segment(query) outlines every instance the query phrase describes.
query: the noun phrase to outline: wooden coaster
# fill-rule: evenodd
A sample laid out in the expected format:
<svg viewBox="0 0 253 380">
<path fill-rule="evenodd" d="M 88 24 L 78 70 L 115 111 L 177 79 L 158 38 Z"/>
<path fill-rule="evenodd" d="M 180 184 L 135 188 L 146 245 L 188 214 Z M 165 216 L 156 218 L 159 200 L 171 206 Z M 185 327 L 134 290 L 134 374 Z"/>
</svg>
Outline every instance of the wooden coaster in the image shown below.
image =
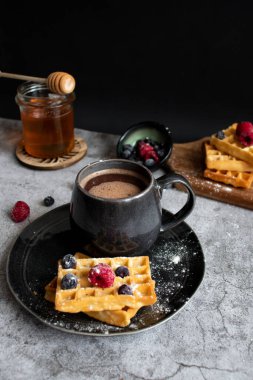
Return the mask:
<svg viewBox="0 0 253 380">
<path fill-rule="evenodd" d="M 75 144 L 73 150 L 69 153 L 65 155 L 54 158 L 37 158 L 33 157 L 26 152 L 22 141 L 19 142 L 16 149 L 16 155 L 19 160 L 24 164 L 30 167 L 38 169 L 47 170 L 54 170 L 64 168 L 69 166 L 75 163 L 85 156 L 87 149 L 87 145 L 85 141 L 80 137 L 75 137 Z"/>
</svg>

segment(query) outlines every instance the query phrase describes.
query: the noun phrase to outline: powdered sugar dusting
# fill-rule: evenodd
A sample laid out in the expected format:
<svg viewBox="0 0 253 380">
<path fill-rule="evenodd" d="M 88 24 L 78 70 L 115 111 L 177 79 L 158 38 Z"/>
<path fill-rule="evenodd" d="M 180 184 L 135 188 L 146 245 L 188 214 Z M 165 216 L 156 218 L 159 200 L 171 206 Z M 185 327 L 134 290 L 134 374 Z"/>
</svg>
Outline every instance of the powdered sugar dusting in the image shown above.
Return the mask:
<svg viewBox="0 0 253 380">
<path fill-rule="evenodd" d="M 190 229 L 184 227 L 179 229 L 177 233 L 170 231 L 160 235 L 158 239 L 150 251 L 150 257 L 152 277 L 156 283 L 157 302 L 151 306 L 141 308 L 136 315 L 129 326 L 123 328 L 109 325 L 88 317 L 85 313 L 71 314 L 58 312 L 44 300 L 37 304 L 34 309 L 39 309 L 41 314 L 47 315 L 43 319 L 47 324 L 67 331 L 85 334 L 100 335 L 109 336 L 115 334 L 137 332 L 143 329 L 151 327 L 167 319 L 180 309 L 185 304 L 186 304 L 196 289 L 201 279 L 195 281 L 196 273 L 192 262 L 198 262 L 197 267 L 203 258 L 201 248 L 195 235 Z"/>
</svg>

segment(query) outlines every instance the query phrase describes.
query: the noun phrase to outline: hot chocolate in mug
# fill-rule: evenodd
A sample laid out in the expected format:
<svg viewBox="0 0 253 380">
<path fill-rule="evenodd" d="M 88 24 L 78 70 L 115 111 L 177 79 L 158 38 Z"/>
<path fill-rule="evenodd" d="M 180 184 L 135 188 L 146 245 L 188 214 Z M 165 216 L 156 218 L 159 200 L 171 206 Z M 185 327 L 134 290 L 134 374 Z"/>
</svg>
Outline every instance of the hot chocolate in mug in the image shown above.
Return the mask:
<svg viewBox="0 0 253 380">
<path fill-rule="evenodd" d="M 110 257 L 119 256 L 141 255 L 150 248 L 157 238 L 159 233 L 174 227 L 183 221 L 193 209 L 195 201 L 195 195 L 188 181 L 182 176 L 172 172 L 159 178 L 155 179 L 149 169 L 138 163 L 121 159 L 108 159 L 92 163 L 83 168 L 77 175 L 70 205 L 70 219 L 75 238 L 84 244 L 90 242 L 95 246 L 97 256 L 106 256 Z M 188 195 L 186 203 L 173 217 L 163 214 L 161 203 L 163 190 L 175 183 L 179 183 L 186 188 Z"/>
</svg>

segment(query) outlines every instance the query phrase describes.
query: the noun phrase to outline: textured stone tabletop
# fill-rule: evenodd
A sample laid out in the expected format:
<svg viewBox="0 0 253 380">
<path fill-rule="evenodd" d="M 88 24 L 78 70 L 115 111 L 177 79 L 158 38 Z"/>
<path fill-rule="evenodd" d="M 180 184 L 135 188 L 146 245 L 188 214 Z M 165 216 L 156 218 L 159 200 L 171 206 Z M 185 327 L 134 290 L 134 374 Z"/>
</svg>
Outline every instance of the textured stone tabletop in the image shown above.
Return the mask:
<svg viewBox="0 0 253 380">
<path fill-rule="evenodd" d="M 42 171 L 30 169 L 20 164 L 15 157 L 15 147 L 21 136 L 21 127 L 19 122 L 0 119 L 1 234 L 0 273 L 0 379 L 10 380 L 21 379 L 57 379 L 62 380 L 105 379 L 146 379 L 153 380 L 172 379 L 177 380 L 220 379 L 249 380 L 253 378 L 253 244 L 252 235 L 253 215 L 252 211 L 198 197 L 194 211 L 186 220 L 198 236 L 204 252 L 206 263 L 206 271 L 202 284 L 194 296 L 180 312 L 163 324 L 141 334 L 110 337 L 93 337 L 68 334 L 44 325 L 20 306 L 13 297 L 7 285 L 5 272 L 7 256 L 13 244 L 25 226 L 49 210 L 41 202 L 48 195 L 52 195 L 56 201 L 52 208 L 69 202 L 73 183 L 78 171 L 86 164 L 99 158 L 115 157 L 115 147 L 117 136 L 77 130 L 76 135 L 84 137 L 88 144 L 88 153 L 86 157 L 69 168 L 53 171 Z M 30 219 L 16 225 L 9 217 L 9 211 L 17 200 L 27 201 L 31 208 Z M 163 205 L 173 212 L 184 202 L 186 195 L 172 188 L 165 193 Z"/>
</svg>

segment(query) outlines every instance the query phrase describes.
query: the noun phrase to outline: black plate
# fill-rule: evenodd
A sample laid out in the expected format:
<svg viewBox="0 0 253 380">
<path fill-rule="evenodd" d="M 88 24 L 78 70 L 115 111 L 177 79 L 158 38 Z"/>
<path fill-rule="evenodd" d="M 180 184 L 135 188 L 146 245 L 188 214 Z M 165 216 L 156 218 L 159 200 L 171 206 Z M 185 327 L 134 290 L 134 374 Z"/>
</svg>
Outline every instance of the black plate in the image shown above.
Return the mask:
<svg viewBox="0 0 253 380">
<path fill-rule="evenodd" d="M 26 227 L 15 243 L 9 255 L 7 266 L 7 281 L 13 294 L 23 307 L 44 323 L 50 326 L 64 331 L 86 335 L 106 335 L 129 334 L 146 330 L 166 321 L 186 304 L 201 283 L 204 273 L 204 258 L 201 246 L 196 235 L 186 223 L 182 223 L 170 231 L 161 234 L 152 249 L 146 254 L 150 255 L 152 276 L 156 282 L 156 290 L 158 301 L 155 305 L 142 308 L 133 319 L 129 326 L 122 328 L 108 325 L 90 318 L 83 313 L 73 314 L 62 313 L 55 310 L 52 304 L 44 299 L 44 287 L 56 274 L 57 260 L 68 253 L 74 253 L 79 250 L 72 238 L 69 221 L 69 203 L 45 214 Z"/>
</svg>

